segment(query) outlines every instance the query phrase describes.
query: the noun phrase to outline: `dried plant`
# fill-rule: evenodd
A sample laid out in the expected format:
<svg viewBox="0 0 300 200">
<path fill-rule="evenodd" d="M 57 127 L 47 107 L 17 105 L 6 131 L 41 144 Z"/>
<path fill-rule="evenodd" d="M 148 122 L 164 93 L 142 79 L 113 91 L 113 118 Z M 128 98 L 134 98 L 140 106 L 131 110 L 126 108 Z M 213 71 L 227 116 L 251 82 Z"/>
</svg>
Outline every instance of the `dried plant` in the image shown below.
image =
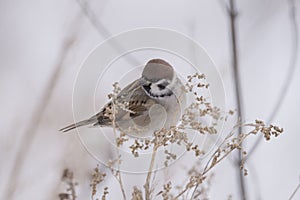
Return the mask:
<svg viewBox="0 0 300 200">
<path fill-rule="evenodd" d="M 300 187 L 300 176 L 299 178 L 299 182 L 296 188 L 295 188 L 293 192 L 289 198 L 289 200 L 295 199 L 294 198 L 295 196 L 298 191 L 299 191 Z"/>
<path fill-rule="evenodd" d="M 78 184 L 74 179 L 74 175 L 73 172 L 68 169 L 65 169 L 63 172 L 62 179 L 61 177 L 62 182 L 66 184 L 66 191 L 62 193 L 58 193 L 60 194 L 58 195 L 60 200 L 76 200 L 77 196 L 76 193 L 76 189 L 75 189 Z"/>
<path fill-rule="evenodd" d="M 274 137 L 276 137 L 283 133 L 283 129 L 274 125 L 266 125 L 262 120 L 256 120 L 252 123 L 237 123 L 226 136 L 212 153 L 206 163 L 199 162 L 199 158 L 206 153 L 200 146 L 189 139 L 187 130 L 191 130 L 197 134 L 202 135 L 214 135 L 219 134 L 217 126 L 221 120 L 227 120 L 228 116 L 233 115 L 234 111 L 225 112 L 212 104 L 209 99 L 199 94 L 203 94 L 203 90 L 208 90 L 209 86 L 206 82 L 205 75 L 197 73 L 187 77 L 187 81 L 185 85 L 187 94 L 191 94 L 194 100 L 185 110 L 177 126 L 174 126 L 169 129 L 162 129 L 154 132 L 152 138 L 144 139 L 130 139 L 123 131 L 118 131 L 114 123 L 117 106 L 125 109 L 125 106 L 115 101 L 118 94 L 121 90 L 116 82 L 113 86 L 115 90 L 107 96 L 113 103 L 112 109 L 107 112 L 107 116 L 111 118 L 113 122 L 113 129 L 116 145 L 120 147 L 127 143 L 132 155 L 132 159 L 138 158 L 142 152 L 152 150 L 151 159 L 143 188 L 140 186 L 134 186 L 131 196 L 132 200 L 150 200 L 158 197 L 166 200 L 189 199 L 208 199 L 208 193 L 211 186 L 211 180 L 213 175 L 212 171 L 218 164 L 229 156 L 234 150 L 238 150 L 241 154 L 241 158 L 240 169 L 243 175 L 247 176 L 248 172 L 244 165 L 244 159 L 248 153 L 241 144 L 250 136 L 256 136 L 261 133 L 267 141 Z M 170 145 L 175 145 L 183 147 L 192 154 L 196 162 L 187 171 L 187 181 L 181 185 L 177 185 L 168 180 L 161 189 L 155 187 L 157 187 L 154 183 L 154 165 L 158 151 Z M 122 174 L 120 170 L 122 163 L 121 156 L 117 148 L 117 158 L 109 161 L 108 166 L 113 177 L 115 177 L 122 192 L 123 199 L 127 199 L 122 179 Z M 104 179 L 107 173 L 101 173 L 98 166 L 94 171 L 91 187 L 92 192 L 91 199 L 94 199 L 97 193 L 97 187 Z M 164 165 L 168 167 L 169 163 L 177 159 L 177 155 L 169 150 L 164 149 L 165 159 Z M 107 199 L 108 187 L 105 187 L 103 192 L 102 199 Z M 242 127 L 248 131 L 235 135 L 236 130 Z M 206 119 L 209 123 L 204 121 L 198 119 Z"/>
<path fill-rule="evenodd" d="M 101 173 L 100 171 L 99 164 L 94 170 L 94 172 L 92 176 L 92 181 L 90 185 L 92 191 L 91 198 L 93 200 L 94 200 L 97 193 L 97 186 L 102 182 L 103 182 L 106 176 L 106 173 Z M 102 199 L 106 199 L 106 195 L 108 194 L 108 189 L 109 188 L 105 187 L 103 192 Z"/>
<path fill-rule="evenodd" d="M 143 200 L 143 198 L 142 191 L 135 186 L 134 186 L 132 194 L 132 200 Z"/>
</svg>

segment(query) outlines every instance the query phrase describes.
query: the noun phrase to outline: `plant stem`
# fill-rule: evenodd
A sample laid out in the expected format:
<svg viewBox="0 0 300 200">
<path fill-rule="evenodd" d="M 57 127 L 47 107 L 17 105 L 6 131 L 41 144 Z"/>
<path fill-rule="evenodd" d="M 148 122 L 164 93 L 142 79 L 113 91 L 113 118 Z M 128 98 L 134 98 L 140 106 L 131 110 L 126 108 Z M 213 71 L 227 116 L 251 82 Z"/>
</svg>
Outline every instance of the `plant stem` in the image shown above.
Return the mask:
<svg viewBox="0 0 300 200">
<path fill-rule="evenodd" d="M 122 192 L 123 200 L 126 200 L 126 195 L 123 184 L 122 180 L 122 176 L 120 170 L 120 164 L 121 160 L 120 160 L 121 158 L 119 148 L 117 148 L 117 162 L 118 168 L 116 176 L 115 176 L 120 186 L 121 192 Z M 117 137 L 116 130 L 115 117 L 116 111 L 114 101 L 115 101 L 113 98 L 112 102 L 113 106 L 113 112 L 112 117 L 113 117 L 112 121 L 113 127 L 113 131 L 115 139 L 116 145 L 117 143 Z"/>
<path fill-rule="evenodd" d="M 89 4 L 88 0 L 76 0 L 76 1 L 80 7 L 83 13 L 87 18 L 89 20 L 91 24 L 101 36 L 103 36 L 105 39 L 112 36 L 112 34 L 103 24 L 99 19 L 96 14 L 92 9 Z M 126 56 L 126 60 L 131 64 L 134 65 L 140 65 L 140 62 L 133 56 L 130 55 Z M 111 44 L 115 49 L 121 53 L 122 53 L 124 49 L 123 48 L 120 44 L 112 41 Z"/>
<path fill-rule="evenodd" d="M 237 42 L 237 33 L 236 22 L 237 16 L 236 5 L 235 0 L 230 0 L 229 3 L 229 11 L 230 27 L 232 54 L 231 52 L 232 58 L 232 64 L 234 76 L 235 89 L 237 108 L 237 112 L 239 121 L 242 122 L 244 121 L 242 106 L 242 98 L 241 85 L 239 69 L 238 57 Z M 241 152 L 238 152 L 238 164 L 237 168 L 239 171 L 239 178 L 241 195 L 241 199 L 245 200 L 246 198 L 246 192 L 244 176 L 243 172 L 240 170 L 240 166 L 242 159 L 242 157 Z M 242 127 L 241 125 L 238 129 L 238 134 L 242 134 Z M 242 148 L 242 143 L 241 146 Z"/>
<path fill-rule="evenodd" d="M 156 143 L 153 148 L 153 151 L 150 164 L 147 175 L 146 181 L 144 186 L 145 190 L 145 198 L 146 200 L 150 200 L 151 195 L 150 182 L 152 174 L 153 166 L 154 168 L 154 163 L 156 155 L 157 149 L 158 147 Z"/>
<path fill-rule="evenodd" d="M 299 182 L 296 188 L 293 192 L 291 196 L 290 196 L 288 200 L 292 200 L 297 192 L 300 188 L 300 182 Z"/>
</svg>

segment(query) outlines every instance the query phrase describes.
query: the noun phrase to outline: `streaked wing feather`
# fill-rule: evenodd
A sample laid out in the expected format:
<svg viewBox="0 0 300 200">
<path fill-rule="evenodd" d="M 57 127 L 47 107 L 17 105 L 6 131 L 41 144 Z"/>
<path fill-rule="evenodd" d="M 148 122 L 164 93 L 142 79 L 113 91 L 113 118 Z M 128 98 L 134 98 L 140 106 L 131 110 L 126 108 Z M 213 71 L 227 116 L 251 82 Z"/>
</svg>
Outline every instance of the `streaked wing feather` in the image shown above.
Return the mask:
<svg viewBox="0 0 300 200">
<path fill-rule="evenodd" d="M 115 117 L 117 122 L 130 120 L 137 117 L 142 116 L 146 119 L 144 120 L 149 120 L 148 111 L 156 102 L 155 100 L 149 98 L 149 97 L 142 88 L 140 84 L 139 85 L 139 80 L 137 80 L 127 86 L 122 90 L 121 91 L 117 97 L 117 102 L 121 103 L 121 104 L 125 105 L 123 109 L 118 107 L 117 113 Z M 105 125 L 103 126 L 111 125 L 111 121 L 109 117 L 105 116 L 105 112 L 109 107 L 111 110 L 112 102 L 109 102 L 100 112 L 96 114 L 98 120 L 99 121 L 93 125 Z"/>
</svg>

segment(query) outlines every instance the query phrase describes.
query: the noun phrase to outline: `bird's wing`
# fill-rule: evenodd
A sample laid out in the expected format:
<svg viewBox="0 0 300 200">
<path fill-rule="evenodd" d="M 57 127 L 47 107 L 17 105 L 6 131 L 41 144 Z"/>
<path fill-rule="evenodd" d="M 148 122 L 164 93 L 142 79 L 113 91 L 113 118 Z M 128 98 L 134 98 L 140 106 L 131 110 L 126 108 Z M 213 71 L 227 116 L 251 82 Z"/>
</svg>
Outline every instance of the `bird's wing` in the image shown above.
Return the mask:
<svg viewBox="0 0 300 200">
<path fill-rule="evenodd" d="M 119 122 L 121 123 L 139 117 L 139 120 L 149 121 L 150 119 L 148 115 L 148 111 L 152 105 L 156 104 L 156 101 L 150 98 L 149 97 L 142 88 L 138 80 L 137 80 L 127 86 L 121 91 L 117 97 L 116 102 L 122 105 L 116 105 L 117 113 L 116 111 L 115 119 L 117 123 Z M 98 122 L 93 125 L 97 125 L 108 126 L 112 125 L 111 119 L 104 113 L 108 110 L 111 110 L 113 105 L 110 101 L 100 112 L 96 114 Z"/>
<path fill-rule="evenodd" d="M 128 85 L 124 88 L 122 89 L 118 95 L 117 99 L 125 98 L 138 89 L 141 88 L 140 79 L 138 79 Z"/>
<path fill-rule="evenodd" d="M 139 122 L 144 123 L 150 119 L 147 112 L 155 102 L 151 100 L 141 87 L 138 79 L 127 86 L 119 93 L 117 97 L 116 102 L 123 104 L 125 106 L 116 106 L 117 111 L 115 117 L 116 122 L 125 122 L 129 120 L 133 120 L 136 118 Z M 112 110 L 113 105 L 111 100 L 108 104 L 106 104 L 100 112 L 88 119 L 70 125 L 59 130 L 66 132 L 75 128 L 78 127 L 90 124 L 104 126 L 111 126 L 112 122 L 109 116 L 109 110 Z"/>
</svg>

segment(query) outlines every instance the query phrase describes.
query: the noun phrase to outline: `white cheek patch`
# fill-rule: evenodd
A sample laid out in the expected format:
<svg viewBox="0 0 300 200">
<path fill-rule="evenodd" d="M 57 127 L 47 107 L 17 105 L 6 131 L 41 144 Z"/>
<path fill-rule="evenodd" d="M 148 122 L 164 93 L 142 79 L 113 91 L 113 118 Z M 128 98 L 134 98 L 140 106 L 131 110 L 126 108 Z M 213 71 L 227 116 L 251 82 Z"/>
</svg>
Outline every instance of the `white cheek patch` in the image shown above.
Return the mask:
<svg viewBox="0 0 300 200">
<path fill-rule="evenodd" d="M 166 89 L 160 90 L 158 86 L 156 85 L 158 84 L 152 84 L 151 87 L 151 93 L 155 94 L 153 95 L 158 95 L 158 96 L 168 93 L 169 90 L 166 86 Z"/>
<path fill-rule="evenodd" d="M 165 96 L 169 96 L 173 93 L 172 90 L 174 82 L 174 80 L 171 81 L 171 82 L 168 80 L 163 79 L 157 82 L 152 84 L 151 87 L 151 94 L 154 96 L 164 97 Z M 165 86 L 165 88 L 163 89 L 160 87 L 158 86 L 161 85 Z"/>
</svg>

